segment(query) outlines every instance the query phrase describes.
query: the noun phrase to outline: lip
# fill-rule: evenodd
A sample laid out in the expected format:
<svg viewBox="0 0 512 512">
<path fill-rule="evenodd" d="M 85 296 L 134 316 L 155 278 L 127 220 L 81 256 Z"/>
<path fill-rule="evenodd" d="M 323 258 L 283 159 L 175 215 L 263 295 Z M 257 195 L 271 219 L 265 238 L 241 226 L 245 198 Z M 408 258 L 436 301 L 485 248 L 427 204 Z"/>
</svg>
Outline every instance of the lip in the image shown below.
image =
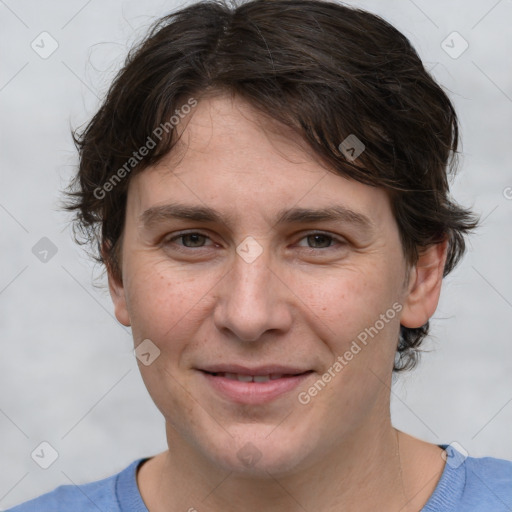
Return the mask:
<svg viewBox="0 0 512 512">
<path fill-rule="evenodd" d="M 235 364 L 216 364 L 198 368 L 200 371 L 211 373 L 232 373 L 244 375 L 268 375 L 273 374 L 294 375 L 298 375 L 312 370 L 309 368 L 304 368 L 270 364 L 251 368 Z"/>
<path fill-rule="evenodd" d="M 259 405 L 268 403 L 290 392 L 300 385 L 303 381 L 315 373 L 311 369 L 299 374 L 292 374 L 289 368 L 274 366 L 268 367 L 241 371 L 240 367 L 236 372 L 234 366 L 229 366 L 231 371 L 225 370 L 219 370 L 213 373 L 237 373 L 243 375 L 255 375 L 282 374 L 288 375 L 283 377 L 265 382 L 246 382 L 230 379 L 223 376 L 213 375 L 203 370 L 199 370 L 199 373 L 206 382 L 206 384 L 218 394 L 232 402 L 239 404 Z"/>
</svg>

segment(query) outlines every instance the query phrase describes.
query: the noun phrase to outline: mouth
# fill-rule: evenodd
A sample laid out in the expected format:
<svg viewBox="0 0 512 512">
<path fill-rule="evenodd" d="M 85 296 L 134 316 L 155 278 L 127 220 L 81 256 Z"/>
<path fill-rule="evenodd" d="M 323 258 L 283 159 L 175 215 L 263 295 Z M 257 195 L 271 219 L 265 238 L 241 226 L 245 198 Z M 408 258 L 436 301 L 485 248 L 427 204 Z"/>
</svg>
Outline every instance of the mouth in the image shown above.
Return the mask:
<svg viewBox="0 0 512 512">
<path fill-rule="evenodd" d="M 273 380 L 277 380 L 283 378 L 288 378 L 296 376 L 302 374 L 280 374 L 252 375 L 234 373 L 222 372 L 205 372 L 211 375 L 217 377 L 221 377 L 232 380 L 237 380 L 240 382 L 267 382 Z"/>
<path fill-rule="evenodd" d="M 289 368 L 270 368 L 251 369 L 239 367 L 230 367 L 228 372 L 223 368 L 212 368 L 198 370 L 205 382 L 214 393 L 231 402 L 239 404 L 264 404 L 272 401 L 290 392 L 313 374 L 313 370 L 304 370 Z"/>
</svg>

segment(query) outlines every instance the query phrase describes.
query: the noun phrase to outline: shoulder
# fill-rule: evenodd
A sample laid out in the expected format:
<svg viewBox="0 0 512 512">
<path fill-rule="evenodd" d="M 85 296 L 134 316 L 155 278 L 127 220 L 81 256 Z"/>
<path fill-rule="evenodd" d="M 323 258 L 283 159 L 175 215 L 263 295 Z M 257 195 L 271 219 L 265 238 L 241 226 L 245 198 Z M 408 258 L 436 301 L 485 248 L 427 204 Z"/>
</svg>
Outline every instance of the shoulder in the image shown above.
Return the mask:
<svg viewBox="0 0 512 512">
<path fill-rule="evenodd" d="M 68 512 L 72 510 L 74 512 L 84 512 L 94 510 L 107 510 L 110 512 L 116 512 L 124 510 L 119 505 L 117 498 L 117 488 L 121 476 L 125 475 L 126 479 L 135 474 L 136 467 L 144 459 L 138 459 L 120 472 L 103 479 L 89 483 L 78 485 L 61 485 L 52 491 L 18 505 L 8 510 L 8 512 Z"/>
<path fill-rule="evenodd" d="M 489 457 L 476 458 L 468 457 L 465 462 L 466 470 L 466 487 L 465 491 L 468 496 L 477 500 L 481 497 L 484 496 L 497 507 L 501 506 L 503 510 L 512 510 L 512 461 Z"/>
<path fill-rule="evenodd" d="M 510 512 L 512 508 L 512 461 L 490 457 L 469 457 L 456 450 L 450 448 L 443 445 L 447 452 L 446 464 L 443 473 L 435 491 L 426 505 L 421 512 L 456 512 L 462 510 L 466 512 Z"/>
<path fill-rule="evenodd" d="M 9 510 L 9 512 L 61 512 L 72 510 L 76 512 L 88 511 L 96 507 L 100 510 L 105 509 L 115 511 L 119 510 L 111 506 L 115 503 L 115 484 L 116 474 L 105 479 L 82 485 L 61 485 L 52 491 L 23 503 Z"/>
</svg>

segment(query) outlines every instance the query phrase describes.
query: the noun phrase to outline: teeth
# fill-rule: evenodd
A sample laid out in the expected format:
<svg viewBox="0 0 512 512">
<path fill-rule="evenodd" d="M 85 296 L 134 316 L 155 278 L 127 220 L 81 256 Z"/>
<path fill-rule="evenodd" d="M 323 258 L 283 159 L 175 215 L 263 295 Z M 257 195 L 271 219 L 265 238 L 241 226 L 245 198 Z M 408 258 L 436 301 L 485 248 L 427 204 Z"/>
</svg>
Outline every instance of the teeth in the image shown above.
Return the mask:
<svg viewBox="0 0 512 512">
<path fill-rule="evenodd" d="M 264 376 L 254 376 L 253 379 L 254 382 L 267 382 L 270 380 L 270 376 L 268 375 Z"/>
<path fill-rule="evenodd" d="M 249 382 L 253 381 L 253 376 L 247 375 L 236 375 L 237 380 L 240 381 L 245 382 Z"/>
<path fill-rule="evenodd" d="M 257 376 L 245 375 L 230 373 L 218 373 L 215 375 L 224 377 L 233 380 L 237 380 L 243 382 L 267 382 L 273 380 L 279 379 L 283 377 L 283 374 L 258 375 Z"/>
</svg>

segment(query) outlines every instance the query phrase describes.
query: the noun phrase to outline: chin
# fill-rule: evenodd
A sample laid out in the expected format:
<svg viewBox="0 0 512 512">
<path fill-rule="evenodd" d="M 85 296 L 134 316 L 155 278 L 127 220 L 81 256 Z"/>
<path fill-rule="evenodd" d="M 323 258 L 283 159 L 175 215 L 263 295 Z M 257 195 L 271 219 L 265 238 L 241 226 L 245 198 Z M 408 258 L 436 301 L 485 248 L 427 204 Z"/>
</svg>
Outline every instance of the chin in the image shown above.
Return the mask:
<svg viewBox="0 0 512 512">
<path fill-rule="evenodd" d="M 235 435 L 229 436 L 221 442 L 213 442 L 214 451 L 208 454 L 213 463 L 226 471 L 248 476 L 267 479 L 271 476 L 276 477 L 289 475 L 307 467 L 314 458 L 315 447 L 307 431 L 303 432 L 303 436 L 297 436 L 298 432 L 294 428 L 293 435 L 284 428 L 278 433 L 279 427 L 264 425 L 252 425 L 248 427 L 238 427 Z"/>
</svg>

